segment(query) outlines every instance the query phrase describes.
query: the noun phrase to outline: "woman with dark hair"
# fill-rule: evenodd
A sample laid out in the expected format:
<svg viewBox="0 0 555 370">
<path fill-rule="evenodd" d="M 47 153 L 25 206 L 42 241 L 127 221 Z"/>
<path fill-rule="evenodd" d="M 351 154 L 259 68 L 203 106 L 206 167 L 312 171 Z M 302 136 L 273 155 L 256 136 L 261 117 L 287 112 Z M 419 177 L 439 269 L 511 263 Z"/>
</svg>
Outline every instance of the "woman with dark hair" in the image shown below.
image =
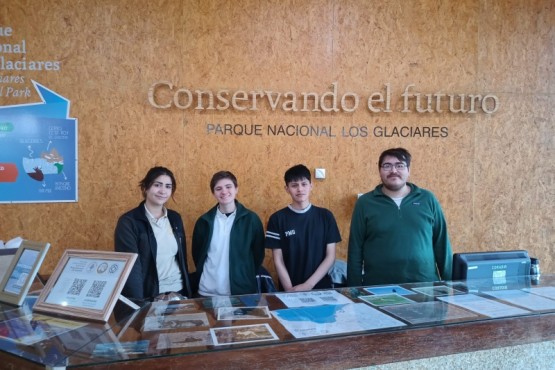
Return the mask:
<svg viewBox="0 0 555 370">
<path fill-rule="evenodd" d="M 139 184 L 144 199 L 138 207 L 127 212 L 119 218 L 115 231 L 115 251 L 137 253 L 138 256 L 121 294 L 135 301 L 144 302 L 149 301 L 162 294 L 175 292 L 188 297 L 192 296 L 188 277 L 185 232 L 182 219 L 180 214 L 165 207 L 166 202 L 172 197 L 176 189 L 176 181 L 172 172 L 164 167 L 152 167 Z"/>
</svg>

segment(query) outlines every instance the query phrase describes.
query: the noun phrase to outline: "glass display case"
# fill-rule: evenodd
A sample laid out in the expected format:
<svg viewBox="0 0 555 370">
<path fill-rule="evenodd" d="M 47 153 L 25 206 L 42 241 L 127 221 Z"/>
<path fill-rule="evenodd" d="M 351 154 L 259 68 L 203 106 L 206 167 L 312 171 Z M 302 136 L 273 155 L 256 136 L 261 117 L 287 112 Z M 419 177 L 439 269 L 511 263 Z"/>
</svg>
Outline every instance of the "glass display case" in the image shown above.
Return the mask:
<svg viewBox="0 0 555 370">
<path fill-rule="evenodd" d="M 532 284 L 528 276 L 506 279 L 403 284 L 323 290 L 300 293 L 278 293 L 152 302 L 135 311 L 119 302 L 107 323 L 98 323 L 44 315 L 32 311 L 36 296 L 27 296 L 22 307 L 0 304 L 0 366 L 8 368 L 116 368 L 135 364 L 143 369 L 158 369 L 185 364 L 192 366 L 237 367 L 239 363 L 251 368 L 294 367 L 303 364 L 342 368 L 356 367 L 520 344 L 555 340 L 555 275 L 543 275 L 538 283 Z"/>
</svg>

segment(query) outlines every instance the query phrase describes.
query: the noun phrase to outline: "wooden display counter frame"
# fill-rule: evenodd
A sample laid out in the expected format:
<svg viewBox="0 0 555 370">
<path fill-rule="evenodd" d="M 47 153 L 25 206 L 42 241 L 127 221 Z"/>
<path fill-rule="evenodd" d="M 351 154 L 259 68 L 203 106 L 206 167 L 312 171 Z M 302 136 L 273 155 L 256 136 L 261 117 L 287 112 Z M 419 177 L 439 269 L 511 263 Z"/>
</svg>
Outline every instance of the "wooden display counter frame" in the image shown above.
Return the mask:
<svg viewBox="0 0 555 370">
<path fill-rule="evenodd" d="M 85 352 L 68 353 L 64 361 L 49 367 L 22 358 L 0 350 L 0 368 L 51 369 L 75 368 L 92 370 L 125 369 L 159 370 L 173 368 L 238 368 L 261 369 L 301 368 L 310 369 L 347 369 L 480 351 L 551 341 L 555 340 L 555 310 L 533 312 L 527 315 L 495 319 L 488 318 L 468 321 L 409 326 L 400 328 L 378 330 L 296 340 L 273 318 L 270 323 L 282 341 L 245 346 L 228 346 L 196 350 L 183 353 L 173 352 L 126 359 L 94 359 Z M 130 319 L 126 318 L 111 326 L 120 341 L 125 341 L 125 335 L 120 337 L 123 325 L 128 326 Z M 132 320 L 138 320 L 130 327 L 139 328 L 149 307 L 144 307 L 140 313 L 135 312 Z M 269 306 L 279 309 L 281 301 L 273 294 L 264 294 Z M 549 276 L 548 282 L 546 286 L 555 287 L 555 276 Z M 193 300 L 199 304 L 202 300 Z"/>
</svg>

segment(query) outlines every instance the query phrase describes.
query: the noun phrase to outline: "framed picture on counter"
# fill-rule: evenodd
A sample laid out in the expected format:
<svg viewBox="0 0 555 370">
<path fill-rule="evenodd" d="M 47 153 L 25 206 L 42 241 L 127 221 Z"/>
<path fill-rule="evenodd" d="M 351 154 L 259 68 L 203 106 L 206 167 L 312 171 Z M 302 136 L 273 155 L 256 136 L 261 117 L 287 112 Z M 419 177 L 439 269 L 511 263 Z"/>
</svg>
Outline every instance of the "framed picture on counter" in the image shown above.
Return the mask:
<svg viewBox="0 0 555 370">
<path fill-rule="evenodd" d="M 108 252 L 69 249 L 65 251 L 62 257 L 39 297 L 33 309 L 35 311 L 96 321 L 107 322 L 110 316 L 137 257 L 136 253 Z"/>
<path fill-rule="evenodd" d="M 51 244 L 44 242 L 38 242 L 23 240 L 12 259 L 10 264 L 4 274 L 0 284 L 0 301 L 20 306 L 25 298 L 31 286 L 49 248 Z"/>
</svg>

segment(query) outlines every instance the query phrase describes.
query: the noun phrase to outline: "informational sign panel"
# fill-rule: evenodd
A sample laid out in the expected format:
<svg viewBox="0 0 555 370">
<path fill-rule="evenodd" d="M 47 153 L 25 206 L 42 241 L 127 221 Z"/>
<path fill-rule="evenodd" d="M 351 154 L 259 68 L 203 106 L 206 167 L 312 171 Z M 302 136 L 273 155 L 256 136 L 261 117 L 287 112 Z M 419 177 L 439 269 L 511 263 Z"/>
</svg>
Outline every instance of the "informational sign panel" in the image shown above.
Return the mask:
<svg viewBox="0 0 555 370">
<path fill-rule="evenodd" d="M 69 117 L 70 101 L 38 83 L 33 81 L 35 88 L 42 99 L 42 103 L 0 106 L 0 203 L 47 202 L 76 202 L 78 197 L 77 119 Z"/>
</svg>

